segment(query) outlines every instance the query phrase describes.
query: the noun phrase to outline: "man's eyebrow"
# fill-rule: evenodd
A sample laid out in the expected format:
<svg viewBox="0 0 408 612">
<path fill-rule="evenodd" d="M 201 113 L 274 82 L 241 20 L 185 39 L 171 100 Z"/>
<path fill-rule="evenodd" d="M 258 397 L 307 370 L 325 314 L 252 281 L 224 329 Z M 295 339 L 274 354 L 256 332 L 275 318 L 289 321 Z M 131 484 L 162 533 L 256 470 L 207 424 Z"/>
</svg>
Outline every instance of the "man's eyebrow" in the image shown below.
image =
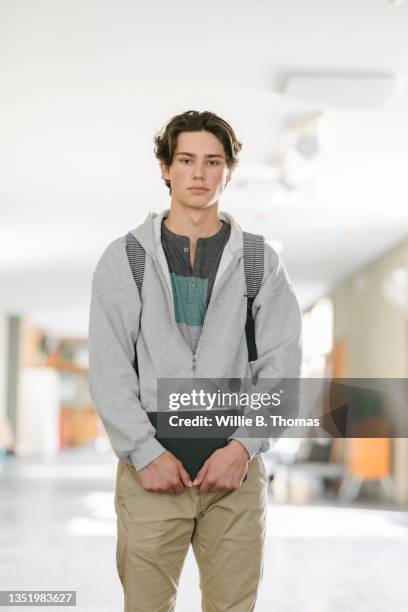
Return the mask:
<svg viewBox="0 0 408 612">
<path fill-rule="evenodd" d="M 210 158 L 220 158 L 225 159 L 225 157 L 223 155 L 219 154 L 207 154 L 203 157 Z M 176 155 L 176 156 L 181 155 L 185 155 L 191 157 L 196 157 L 196 155 L 189 152 L 178 152 Z"/>
</svg>

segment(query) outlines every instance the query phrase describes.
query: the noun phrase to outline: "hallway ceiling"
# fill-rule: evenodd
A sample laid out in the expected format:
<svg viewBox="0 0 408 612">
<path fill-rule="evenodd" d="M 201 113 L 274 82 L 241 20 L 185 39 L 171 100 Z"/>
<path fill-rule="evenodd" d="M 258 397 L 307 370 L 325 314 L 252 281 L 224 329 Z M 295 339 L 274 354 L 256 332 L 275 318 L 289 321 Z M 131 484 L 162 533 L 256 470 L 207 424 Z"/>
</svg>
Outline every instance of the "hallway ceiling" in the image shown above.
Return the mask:
<svg viewBox="0 0 408 612">
<path fill-rule="evenodd" d="M 408 2 L 396 7 L 386 0 L 214 2 L 199 5 L 183 1 L 138 3 L 121 0 L 56 2 L 45 0 L 34 3 L 3 3 L 0 10 L 0 74 L 2 89 L 0 104 L 0 163 L 3 171 L 0 186 L 1 300 L 7 313 L 26 313 L 52 334 L 86 334 L 92 271 L 107 243 L 143 222 L 148 212 L 169 207 L 169 200 L 153 151 L 153 135 L 173 115 L 188 109 L 213 110 L 231 123 L 243 145 L 241 161 L 219 207 L 230 212 L 245 230 L 264 234 L 267 240 L 282 243 L 281 254 L 304 309 L 342 279 L 383 254 L 407 236 L 408 228 L 406 167 L 408 162 Z M 287 97 L 282 91 L 282 77 L 289 72 L 358 75 L 384 74 L 395 77 L 395 86 L 383 105 L 336 105 Z M 316 157 L 307 158 L 294 149 L 287 124 L 315 112 L 323 112 L 324 119 Z M 280 180 L 277 162 L 284 157 L 290 184 Z"/>
</svg>

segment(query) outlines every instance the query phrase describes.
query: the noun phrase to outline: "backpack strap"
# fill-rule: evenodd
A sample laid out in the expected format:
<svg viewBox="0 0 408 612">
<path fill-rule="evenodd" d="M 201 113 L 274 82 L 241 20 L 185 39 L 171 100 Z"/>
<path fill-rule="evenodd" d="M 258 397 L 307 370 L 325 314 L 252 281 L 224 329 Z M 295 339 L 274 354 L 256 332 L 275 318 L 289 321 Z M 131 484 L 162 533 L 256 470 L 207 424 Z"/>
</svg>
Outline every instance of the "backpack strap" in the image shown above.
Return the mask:
<svg viewBox="0 0 408 612">
<path fill-rule="evenodd" d="M 252 311 L 253 302 L 261 286 L 264 274 L 264 236 L 243 231 L 244 263 L 247 291 L 247 316 L 245 329 L 248 351 L 248 362 L 257 360 L 257 353 L 255 337 L 255 329 Z"/>
<path fill-rule="evenodd" d="M 126 251 L 131 270 L 139 292 L 140 299 L 142 299 L 142 288 L 145 264 L 145 251 L 142 246 L 132 233 L 129 232 L 126 236 Z"/>
<path fill-rule="evenodd" d="M 132 233 L 128 232 L 126 236 L 126 251 L 129 263 L 135 283 L 136 283 L 140 298 L 142 301 L 142 288 L 145 264 L 145 251 L 142 246 Z M 139 376 L 138 359 L 136 349 L 135 350 L 135 361 L 134 366 L 137 376 Z"/>
</svg>

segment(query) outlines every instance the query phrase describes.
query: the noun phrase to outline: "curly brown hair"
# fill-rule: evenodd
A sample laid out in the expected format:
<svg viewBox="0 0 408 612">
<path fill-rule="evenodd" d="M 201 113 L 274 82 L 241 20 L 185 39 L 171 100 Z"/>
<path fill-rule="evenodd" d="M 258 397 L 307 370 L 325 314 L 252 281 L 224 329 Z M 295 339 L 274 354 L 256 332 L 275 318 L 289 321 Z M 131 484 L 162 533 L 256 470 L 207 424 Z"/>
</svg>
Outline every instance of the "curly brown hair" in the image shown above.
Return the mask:
<svg viewBox="0 0 408 612">
<path fill-rule="evenodd" d="M 194 110 L 190 110 L 177 115 L 170 119 L 161 131 L 155 135 L 154 140 L 155 147 L 154 150 L 155 156 L 158 160 L 163 162 L 167 168 L 170 167 L 177 144 L 177 137 L 182 132 L 208 131 L 215 135 L 223 145 L 226 157 L 226 161 L 228 169 L 234 169 L 238 163 L 238 155 L 242 148 L 242 144 L 237 138 L 231 126 L 223 119 L 214 113 L 207 111 L 199 112 Z M 171 188 L 170 181 L 162 177 L 170 193 L 171 195 Z"/>
</svg>

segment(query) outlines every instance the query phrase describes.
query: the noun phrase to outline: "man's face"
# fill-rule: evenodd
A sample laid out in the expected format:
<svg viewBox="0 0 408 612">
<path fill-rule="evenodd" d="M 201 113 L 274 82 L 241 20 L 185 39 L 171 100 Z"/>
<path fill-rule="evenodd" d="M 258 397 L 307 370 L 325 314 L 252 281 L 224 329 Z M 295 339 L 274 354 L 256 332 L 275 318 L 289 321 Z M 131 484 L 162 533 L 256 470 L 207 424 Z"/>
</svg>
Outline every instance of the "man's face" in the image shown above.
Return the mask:
<svg viewBox="0 0 408 612">
<path fill-rule="evenodd" d="M 169 168 L 160 163 L 163 176 L 171 182 L 172 200 L 179 204 L 197 209 L 206 208 L 218 202 L 220 196 L 231 177 L 232 171 L 228 169 L 223 144 L 212 133 L 205 131 L 198 132 L 183 132 L 178 136 L 176 149 L 174 153 L 173 160 Z M 201 191 L 191 188 L 207 188 Z"/>
</svg>

